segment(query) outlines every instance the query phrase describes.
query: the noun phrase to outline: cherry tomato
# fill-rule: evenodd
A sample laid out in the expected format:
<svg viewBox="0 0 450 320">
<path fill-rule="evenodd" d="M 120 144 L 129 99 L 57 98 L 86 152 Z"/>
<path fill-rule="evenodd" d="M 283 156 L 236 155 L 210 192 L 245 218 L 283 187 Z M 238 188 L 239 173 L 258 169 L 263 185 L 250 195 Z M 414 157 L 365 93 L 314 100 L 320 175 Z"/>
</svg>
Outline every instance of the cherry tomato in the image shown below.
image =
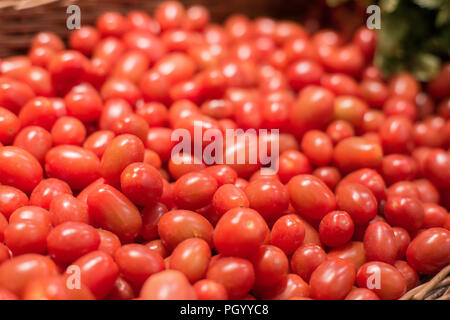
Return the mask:
<svg viewBox="0 0 450 320">
<path fill-rule="evenodd" d="M 353 235 L 354 228 L 354 224 L 352 218 L 347 212 L 343 211 L 332 211 L 323 217 L 319 225 L 319 232 L 321 241 L 326 245 L 332 247 L 337 247 L 346 243 L 350 240 Z"/>
<path fill-rule="evenodd" d="M 212 202 L 215 209 L 221 215 L 225 214 L 228 211 L 234 208 L 243 207 L 249 207 L 249 201 L 244 191 L 232 184 L 225 184 L 220 186 L 214 194 Z"/>
<path fill-rule="evenodd" d="M 90 225 L 80 222 L 73 222 L 69 221 L 60 224 L 50 231 L 47 237 L 47 246 L 50 256 L 56 261 L 67 263 L 71 263 L 82 256 L 90 252 L 98 249 L 100 242 L 100 237 L 97 231 Z"/>
<path fill-rule="evenodd" d="M 361 184 L 353 183 L 342 183 L 337 188 L 336 192 L 337 206 L 340 210 L 347 212 L 351 217 L 355 224 L 364 225 L 376 216 L 378 209 L 377 200 L 370 189 Z"/>
<path fill-rule="evenodd" d="M 199 300 L 228 300 L 228 295 L 226 290 L 223 285 L 215 281 L 207 279 L 204 279 L 199 281 L 194 284 L 194 288 L 197 296 Z"/>
<path fill-rule="evenodd" d="M 49 209 L 50 204 L 55 197 L 62 194 L 67 194 L 72 195 L 72 192 L 68 184 L 61 180 L 53 178 L 43 180 L 37 185 L 33 191 L 30 196 L 30 205 L 41 207 L 45 209 Z"/>
<path fill-rule="evenodd" d="M 36 158 L 28 152 L 21 148 L 10 146 L 0 147 L 0 183 L 14 187 L 28 194 L 39 184 L 43 177 L 43 170 Z"/>
<path fill-rule="evenodd" d="M 197 297 L 194 289 L 184 274 L 176 270 L 165 270 L 152 275 L 144 283 L 140 292 L 140 298 L 146 300 L 195 300 Z"/>
<path fill-rule="evenodd" d="M 21 207 L 29 205 L 29 200 L 26 194 L 20 190 L 16 188 L 10 186 L 0 185 L 0 212 L 7 218 L 17 209 Z"/>
<path fill-rule="evenodd" d="M 291 179 L 287 185 L 291 203 L 300 214 L 312 219 L 321 219 L 328 213 L 336 208 L 336 200 L 335 196 L 322 180 L 312 175 L 298 175 Z"/>
<path fill-rule="evenodd" d="M 367 261 L 378 261 L 385 262 L 390 264 L 394 263 L 397 257 L 398 253 L 398 249 L 397 240 L 395 236 L 394 232 L 390 226 L 386 222 L 372 222 L 367 228 L 364 235 L 364 245 L 365 253 Z"/>
<path fill-rule="evenodd" d="M 269 232 L 268 226 L 261 215 L 255 210 L 248 208 L 235 208 L 230 210 L 222 216 L 218 222 L 214 231 L 214 246 L 219 253 L 226 255 L 246 257 L 255 251 L 259 246 L 263 244 Z"/>
<path fill-rule="evenodd" d="M 198 209 L 205 206 L 211 202 L 215 192 L 217 189 L 217 181 L 211 176 L 206 173 L 200 172 L 191 172 L 180 177 L 175 183 L 173 190 L 175 203 L 179 208 L 186 209 L 192 209 L 190 210 Z"/>
<path fill-rule="evenodd" d="M 289 214 L 281 217 L 275 222 L 272 228 L 270 236 L 270 243 L 284 251 L 285 254 L 288 255 L 292 254 L 304 241 L 306 232 L 304 224 L 298 216 L 294 214 Z"/>
<path fill-rule="evenodd" d="M 170 251 L 171 251 L 180 243 L 184 240 L 190 238 L 200 238 L 204 240 L 212 247 L 213 228 L 209 221 L 201 215 L 189 210 L 172 210 L 163 215 L 159 221 L 158 226 L 158 233 L 165 247 Z"/>
<path fill-rule="evenodd" d="M 114 258 L 123 277 L 135 285 L 140 286 L 153 274 L 157 273 L 165 269 L 163 258 L 145 246 L 140 244 L 128 244 L 119 248 L 115 251 Z"/>
<path fill-rule="evenodd" d="M 27 151 L 32 155 L 42 164 L 45 162 L 45 156 L 47 152 L 51 149 L 53 142 L 53 138 L 50 132 L 43 128 L 38 126 L 27 126 L 20 131 L 15 137 L 14 141 L 13 146 L 21 148 Z"/>
<path fill-rule="evenodd" d="M 355 281 L 356 273 L 355 269 L 352 263 L 346 260 L 339 258 L 330 258 L 323 262 L 312 272 L 310 281 L 311 293 L 311 297 L 315 299 L 336 300 L 344 299 L 346 295 L 350 292 Z"/>
<path fill-rule="evenodd" d="M 54 227 L 68 221 L 77 222 L 81 222 L 88 223 L 89 219 L 88 213 L 88 209 L 87 204 L 83 202 L 74 197 L 68 193 L 64 193 L 55 196 L 51 201 L 49 206 L 49 210 L 51 218 L 51 222 Z"/>
</svg>

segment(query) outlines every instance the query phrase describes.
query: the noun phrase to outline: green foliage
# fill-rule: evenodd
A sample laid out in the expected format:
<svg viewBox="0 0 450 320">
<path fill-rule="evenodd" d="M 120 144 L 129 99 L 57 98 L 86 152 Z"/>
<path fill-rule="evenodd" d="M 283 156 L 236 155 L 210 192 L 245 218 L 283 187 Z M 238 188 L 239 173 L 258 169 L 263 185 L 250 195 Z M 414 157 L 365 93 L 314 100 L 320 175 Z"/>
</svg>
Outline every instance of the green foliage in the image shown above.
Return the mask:
<svg viewBox="0 0 450 320">
<path fill-rule="evenodd" d="M 378 45 L 374 63 L 381 68 L 385 75 L 389 76 L 405 69 L 410 71 L 421 81 L 427 81 L 433 77 L 439 69 L 442 62 L 450 59 L 450 0 L 380 0 L 371 2 L 379 5 L 381 9 L 381 28 L 378 32 Z M 328 0 L 334 6 L 351 0 Z"/>
</svg>

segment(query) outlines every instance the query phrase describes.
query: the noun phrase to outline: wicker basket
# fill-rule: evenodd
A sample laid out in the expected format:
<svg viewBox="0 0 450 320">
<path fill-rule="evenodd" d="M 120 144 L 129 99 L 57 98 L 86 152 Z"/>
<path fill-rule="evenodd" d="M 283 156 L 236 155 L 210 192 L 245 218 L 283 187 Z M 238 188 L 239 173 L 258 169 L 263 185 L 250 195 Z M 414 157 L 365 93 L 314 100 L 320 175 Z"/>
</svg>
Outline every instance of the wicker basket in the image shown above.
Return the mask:
<svg viewBox="0 0 450 320">
<path fill-rule="evenodd" d="M 68 31 L 66 27 L 66 8 L 73 3 L 81 7 L 82 17 L 82 24 L 94 25 L 97 17 L 104 11 L 116 11 L 125 13 L 135 9 L 151 12 L 162 0 L 29 0 L 0 0 L 0 57 L 5 57 L 26 53 L 32 38 L 39 31 L 52 31 L 67 40 Z M 329 24 L 330 20 L 324 6 L 324 0 L 312 1 L 307 0 L 204 0 L 180 0 L 187 6 L 194 4 L 203 4 L 210 10 L 212 19 L 217 22 L 221 22 L 229 15 L 235 13 L 242 13 L 251 17 L 262 16 L 272 16 L 278 18 L 292 18 L 297 20 L 312 12 L 321 21 Z M 430 280 L 406 293 L 401 300 L 450 300 L 450 264 Z"/>
<path fill-rule="evenodd" d="M 25 53 L 33 36 L 38 31 L 51 31 L 66 39 L 68 32 L 66 25 L 67 14 L 65 8 L 74 3 L 80 7 L 82 24 L 94 25 L 96 18 L 104 11 L 116 11 L 124 13 L 137 9 L 151 13 L 162 0 L 38 0 L 0 0 L 0 58 Z M 323 7 L 324 0 L 316 1 L 312 7 L 309 0 L 279 0 L 275 1 L 265 0 L 180 0 L 187 6 L 194 4 L 202 4 L 208 8 L 214 21 L 221 22 L 232 13 L 243 13 L 251 17 L 268 15 L 280 18 L 298 18 L 305 14 L 305 7 L 317 11 Z"/>
<path fill-rule="evenodd" d="M 414 288 L 405 294 L 400 300 L 450 300 L 450 265 L 443 269 L 430 280 Z"/>
</svg>

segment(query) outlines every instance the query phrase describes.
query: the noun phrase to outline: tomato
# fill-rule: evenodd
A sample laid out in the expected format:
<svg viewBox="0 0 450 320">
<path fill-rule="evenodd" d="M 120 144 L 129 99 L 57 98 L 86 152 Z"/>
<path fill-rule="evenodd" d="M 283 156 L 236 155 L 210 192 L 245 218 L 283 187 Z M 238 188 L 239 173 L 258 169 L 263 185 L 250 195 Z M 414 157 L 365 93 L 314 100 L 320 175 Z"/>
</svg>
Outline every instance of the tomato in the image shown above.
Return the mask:
<svg viewBox="0 0 450 320">
<path fill-rule="evenodd" d="M 363 168 L 377 168 L 381 162 L 383 156 L 383 152 L 381 146 L 366 139 L 359 137 L 350 137 L 339 142 L 334 149 L 333 158 L 335 163 L 340 170 L 344 172 L 348 172 Z"/>
<path fill-rule="evenodd" d="M 424 170 L 427 177 L 428 177 L 433 181 L 436 186 L 445 188 L 450 186 L 450 176 L 449 172 L 450 166 L 450 155 L 444 151 L 439 149 L 431 151 L 428 155 L 426 159 L 425 166 Z"/>
<path fill-rule="evenodd" d="M 319 225 L 319 232 L 321 241 L 326 245 L 332 247 L 337 247 L 346 243 L 352 238 L 354 229 L 354 225 L 353 221 L 351 217 L 347 212 L 343 211 L 332 211 L 323 217 Z"/>
<path fill-rule="evenodd" d="M 153 240 L 158 238 L 158 224 L 161 217 L 168 211 L 167 207 L 163 204 L 158 202 L 152 205 L 145 207 L 141 212 L 143 222 L 143 226 L 140 234 L 144 239 L 149 240 Z"/>
<path fill-rule="evenodd" d="M 392 265 L 382 262 L 375 261 L 373 262 L 368 262 L 361 266 L 357 273 L 356 281 L 358 286 L 361 288 L 366 288 L 372 290 L 381 300 L 395 300 L 401 297 L 406 291 L 406 281 L 402 274 Z"/>
<path fill-rule="evenodd" d="M 133 112 L 131 105 L 125 100 L 121 98 L 111 98 L 113 99 L 108 99 L 105 103 L 100 116 L 99 121 L 99 128 L 105 130 L 112 130 L 114 123 L 121 117 L 125 115 L 130 114 Z"/>
<path fill-rule="evenodd" d="M 102 184 L 95 187 L 88 195 L 87 202 L 89 213 L 89 217 L 93 224 L 115 233 L 123 241 L 130 241 L 137 237 L 142 226 L 142 218 L 136 206 L 122 193 L 110 185 Z"/>
<path fill-rule="evenodd" d="M 157 239 L 158 240 L 153 240 L 145 244 L 148 248 L 158 254 L 163 258 L 167 258 L 168 257 L 170 253 L 163 245 L 161 240 Z"/>
<path fill-rule="evenodd" d="M 393 96 L 386 101 L 383 106 L 383 110 L 384 114 L 388 117 L 398 115 L 404 115 L 412 121 L 416 119 L 417 115 L 416 106 L 414 102 L 414 99 L 411 101 L 405 98 L 398 96 Z"/>
<path fill-rule="evenodd" d="M 61 180 L 53 178 L 43 180 L 37 185 L 33 191 L 30 196 L 30 205 L 41 207 L 45 209 L 49 209 L 50 204 L 55 197 L 62 194 L 68 194 L 72 195 L 72 192 L 68 184 Z"/>
<path fill-rule="evenodd" d="M 254 284 L 255 280 L 255 272 L 252 264 L 247 260 L 241 258 L 229 257 L 218 258 L 213 264 L 212 262 L 207 272 L 206 278 L 217 282 L 224 286 L 230 299 L 237 299 L 242 297 L 250 291 Z"/>
<path fill-rule="evenodd" d="M 412 180 L 416 177 L 417 171 L 417 164 L 413 158 L 405 155 L 397 154 L 392 154 L 384 157 L 381 163 L 381 168 L 382 174 L 387 183 L 390 184 L 400 181 L 405 180 Z"/>
<path fill-rule="evenodd" d="M 154 204 L 161 197 L 163 190 L 163 185 L 161 176 L 155 168 L 145 163 L 132 163 L 123 170 L 120 177 L 121 183 L 121 190 L 130 200 L 139 205 L 146 206 Z"/>
<path fill-rule="evenodd" d="M 214 194 L 213 198 L 212 203 L 215 209 L 221 215 L 225 214 L 228 211 L 234 208 L 243 207 L 249 207 L 249 201 L 245 192 L 241 189 L 232 184 L 225 184 L 220 186 Z"/>
<path fill-rule="evenodd" d="M 45 32 L 40 32 L 33 37 L 31 44 L 32 47 L 39 46 L 47 46 L 52 48 L 56 51 L 60 51 L 64 49 L 64 44 L 60 37 L 54 33 L 50 32 L 47 32 L 43 31 Z"/>
<path fill-rule="evenodd" d="M 168 128 L 158 127 L 154 127 L 149 130 L 145 144 L 146 147 L 151 150 L 156 152 L 159 156 L 161 160 L 165 162 L 171 158 L 171 154 L 172 148 L 176 143 L 171 138 L 173 130 Z M 170 165 L 169 170 L 170 172 Z M 177 178 L 177 176 L 174 177 Z"/>
<path fill-rule="evenodd" d="M 341 182 L 336 191 L 337 207 L 350 215 L 355 224 L 364 225 L 376 216 L 378 209 L 377 200 L 370 189 L 361 184 L 353 183 L 347 183 Z"/>
<path fill-rule="evenodd" d="M 447 218 L 449 215 L 446 209 L 436 204 L 432 203 L 425 203 L 423 204 L 424 210 L 424 218 L 422 226 L 424 228 L 439 227 L 443 227 Z"/>
<path fill-rule="evenodd" d="M 327 165 L 331 162 L 333 154 L 333 147 L 332 142 L 328 135 L 321 131 L 317 130 L 309 130 L 303 137 L 301 142 L 301 146 L 302 150 L 307 157 L 309 161 L 313 164 L 317 166 L 323 166 Z"/>
<path fill-rule="evenodd" d="M 98 248 L 99 251 L 102 251 L 112 256 L 113 256 L 116 250 L 121 247 L 121 242 L 119 238 L 113 233 L 109 231 L 101 229 L 97 229 L 98 234 L 99 232 L 100 240 L 100 244 Z"/>
<path fill-rule="evenodd" d="M 330 190 L 334 190 L 341 179 L 341 175 L 339 171 L 334 167 L 319 167 L 312 172 L 312 174 L 322 180 L 330 189 Z"/>
<path fill-rule="evenodd" d="M 6 144 L 10 144 L 19 131 L 21 124 L 19 118 L 13 113 L 7 109 L 0 107 L 0 142 Z"/>
<path fill-rule="evenodd" d="M 55 123 L 52 128 L 51 132 L 53 140 L 53 144 L 56 145 L 68 144 L 71 145 L 81 145 L 84 141 L 86 137 L 86 129 L 82 122 L 75 118 L 71 117 L 60 117 Z"/>
<path fill-rule="evenodd" d="M 71 49 L 76 50 L 82 53 L 87 56 L 90 56 L 100 39 L 100 35 L 98 31 L 94 28 L 90 26 L 83 26 L 80 28 L 75 30 L 70 34 L 69 39 L 69 45 Z"/>
<path fill-rule="evenodd" d="M 358 288 L 354 287 L 347 295 L 344 300 L 380 300 L 380 298 L 372 291 L 366 288 Z"/>
<path fill-rule="evenodd" d="M 397 260 L 394 265 L 400 272 L 404 277 L 406 281 L 407 288 L 407 292 L 408 291 L 416 287 L 419 283 L 419 276 L 415 270 L 406 262 L 401 260 Z"/>
<path fill-rule="evenodd" d="M 120 116 L 114 123 L 113 122 L 111 129 L 116 135 L 125 134 L 132 134 L 140 138 L 144 143 L 148 133 L 149 127 L 145 119 L 138 115 L 131 113 Z"/>
<path fill-rule="evenodd" d="M 221 254 L 242 257 L 247 257 L 256 250 L 259 246 L 263 244 L 269 232 L 268 226 L 261 215 L 255 210 L 248 208 L 235 208 L 230 210 L 222 216 L 215 227 L 213 239 L 216 250 Z"/>
<path fill-rule="evenodd" d="M 330 91 L 321 87 L 315 86 L 307 86 L 299 94 L 298 100 L 291 106 L 289 118 L 295 130 L 295 132 L 300 135 L 308 130 L 320 128 L 324 126 L 330 122 L 333 116 L 333 108 L 334 94 Z"/>
<path fill-rule="evenodd" d="M 43 177 L 43 170 L 36 158 L 28 152 L 20 148 L 11 146 L 4 147 L 0 147 L 0 183 L 14 187 L 28 194 L 39 184 Z"/>
<path fill-rule="evenodd" d="M 5 230 L 4 233 L 4 240 L 6 245 L 14 255 L 19 255 L 27 253 L 34 253 L 45 254 L 47 246 L 46 240 L 49 230 L 48 225 L 44 225 L 34 221 L 30 220 L 26 221 L 11 222 Z"/>
<path fill-rule="evenodd" d="M 13 212 L 9 218 L 9 223 L 11 224 L 17 222 L 32 222 L 44 226 L 48 230 L 51 226 L 51 216 L 49 212 L 39 207 L 33 206 L 24 206 L 17 209 Z"/>
<path fill-rule="evenodd" d="M 197 297 L 194 289 L 184 274 L 176 270 L 166 270 L 157 273 L 149 277 L 144 283 L 140 292 L 140 298 L 144 300 L 196 300 Z"/>
<path fill-rule="evenodd" d="M 135 290 L 130 283 L 121 277 L 119 277 L 116 281 L 113 288 L 108 294 L 105 299 L 110 300 L 130 300 L 136 298 Z"/>
<path fill-rule="evenodd" d="M 27 151 L 37 159 L 41 164 L 45 162 L 45 156 L 47 152 L 51 149 L 53 142 L 53 138 L 50 132 L 43 128 L 38 126 L 27 126 L 18 132 L 14 139 L 13 146 L 21 148 Z"/>
<path fill-rule="evenodd" d="M 386 119 L 384 123 L 380 126 L 379 131 L 384 153 L 402 153 L 406 151 L 409 147 L 412 142 L 413 127 L 410 120 L 404 116 L 391 116 Z"/>
<path fill-rule="evenodd" d="M 363 122 L 364 113 L 365 114 L 369 108 L 365 101 L 355 97 L 349 96 L 340 96 L 335 99 L 334 104 L 334 118 L 337 120 L 342 120 L 346 121 L 351 124 L 355 127 L 361 126 Z"/>
<path fill-rule="evenodd" d="M 5 77 L 0 77 L 0 105 L 5 108 L 16 114 L 17 114 L 24 105 L 33 98 L 36 96 L 33 91 L 27 84 Z"/>
<path fill-rule="evenodd" d="M 211 256 L 211 250 L 208 243 L 204 240 L 200 238 L 191 238 L 185 240 L 178 244 L 176 248 L 173 251 L 169 263 L 169 268 L 180 271 L 186 276 L 191 283 L 193 283 L 204 278 L 208 268 Z"/>
<path fill-rule="evenodd" d="M 65 50 L 56 53 L 50 60 L 48 65 L 48 69 L 51 75 L 53 83 L 57 85 L 57 91 L 63 93 L 64 93 L 75 84 L 78 84 L 81 80 L 85 72 L 86 62 L 87 64 L 87 58 L 80 53 L 76 51 L 70 50 Z"/>
<path fill-rule="evenodd" d="M 398 249 L 397 253 L 397 257 L 398 259 L 402 259 L 405 257 L 406 251 L 410 243 L 411 239 L 410 235 L 409 234 L 405 229 L 398 227 L 393 227 L 392 229 L 394 233 L 395 238 L 397 245 L 397 249 Z"/>
<path fill-rule="evenodd" d="M 274 221 L 282 215 L 285 210 L 287 210 L 289 203 L 289 195 L 287 189 L 282 183 L 274 179 L 268 180 L 258 179 L 260 180 L 251 181 L 245 189 L 245 193 L 249 202 L 249 207 L 257 211 L 267 221 Z"/>
<path fill-rule="evenodd" d="M 416 79 L 410 73 L 404 72 L 405 73 L 400 73 L 391 78 L 389 82 L 389 90 L 391 94 L 400 97 L 407 99 L 411 101 L 414 101 L 420 89 L 420 85 Z"/>
<path fill-rule="evenodd" d="M 289 270 L 289 262 L 287 256 L 282 250 L 275 246 L 269 245 L 260 246 L 251 257 L 251 261 L 253 265 L 255 273 L 255 286 L 264 287 L 275 285 L 283 281 Z"/>
<path fill-rule="evenodd" d="M 312 170 L 311 165 L 307 157 L 302 153 L 296 150 L 286 150 L 280 154 L 278 161 L 279 171 L 278 169 L 278 174 L 282 183 L 288 183 L 291 178 L 297 175 L 302 174 L 309 174 Z"/>
<path fill-rule="evenodd" d="M 413 182 L 407 181 L 401 181 L 394 184 L 389 187 L 386 194 L 388 198 L 391 197 L 412 198 L 419 199 L 419 192 L 417 187 Z"/>
<path fill-rule="evenodd" d="M 191 172 L 182 176 L 175 182 L 173 190 L 175 204 L 182 209 L 192 209 L 190 210 L 198 209 L 205 206 L 211 202 L 215 192 L 217 189 L 217 181 L 211 176 L 206 173 L 200 172 Z"/>
<path fill-rule="evenodd" d="M 197 296 L 199 300 L 228 300 L 228 295 L 226 290 L 223 285 L 215 281 L 207 279 L 204 279 L 199 281 L 194 284 L 194 288 Z"/>
<path fill-rule="evenodd" d="M 352 263 L 346 260 L 338 258 L 330 258 L 323 262 L 315 269 L 311 275 L 310 283 L 311 291 L 311 297 L 315 299 L 336 300 L 344 299 L 346 295 L 350 292 L 355 281 L 356 275 L 355 269 Z"/>
<path fill-rule="evenodd" d="M 336 144 L 345 139 L 351 137 L 355 136 L 355 131 L 352 125 L 348 122 L 344 120 L 335 120 L 329 124 L 326 130 L 327 135 L 328 135 L 333 143 L 334 144 Z"/>
<path fill-rule="evenodd" d="M 200 238 L 204 240 L 212 247 L 213 228 L 209 221 L 201 215 L 189 210 L 172 210 L 163 215 L 159 221 L 158 226 L 158 233 L 165 247 L 170 251 L 171 251 L 182 241 L 189 238 Z"/>
<path fill-rule="evenodd" d="M 119 270 L 118 266 L 110 255 L 101 251 L 93 251 L 84 255 L 75 261 L 71 266 L 75 266 L 79 267 L 79 271 L 80 281 L 86 285 L 97 299 L 101 299 L 105 297 L 113 287 L 119 275 Z M 66 271 L 66 275 L 71 274 Z"/>
<path fill-rule="evenodd" d="M 51 218 L 51 222 L 53 226 L 59 225 L 65 222 L 73 221 L 74 222 L 81 222 L 88 223 L 89 218 L 88 215 L 88 209 L 87 204 L 83 202 L 74 197 L 68 193 L 63 193 L 55 196 L 50 202 L 49 209 Z"/>
<path fill-rule="evenodd" d="M 24 290 L 28 283 L 33 280 L 41 277 L 57 275 L 57 268 L 54 262 L 50 258 L 37 254 L 32 253 L 30 254 L 24 254 L 13 258 L 5 262 L 0 265 L 0 286 L 5 289 L 18 296 L 22 296 Z"/>
<path fill-rule="evenodd" d="M 101 175 L 109 183 L 113 185 L 120 185 L 120 176 L 123 170 L 130 164 L 134 162 L 142 162 L 144 158 L 144 145 L 140 139 L 133 135 L 129 134 L 124 134 L 114 138 L 107 147 L 102 157 L 99 170 Z"/>
<path fill-rule="evenodd" d="M 109 130 L 100 130 L 93 133 L 89 136 L 87 138 L 84 142 L 83 144 L 83 148 L 84 148 L 91 151 L 95 154 L 96 154 L 99 159 L 101 159 L 107 147 L 113 139 L 115 136 L 113 132 Z"/>
<path fill-rule="evenodd" d="M 49 177 L 56 178 L 65 181 L 73 190 L 80 190 L 87 186 L 94 181 L 99 178 L 100 162 L 96 155 L 92 152 L 78 146 L 62 145 L 53 148 L 46 154 L 45 161 L 45 168 L 46 172 Z"/>
<path fill-rule="evenodd" d="M 328 252 L 328 257 L 335 257 L 347 260 L 353 263 L 353 264 L 357 270 L 366 262 L 365 251 L 363 243 L 359 241 L 353 241 L 343 245 L 335 248 Z"/>
<path fill-rule="evenodd" d="M 437 273 L 440 269 L 449 264 L 450 254 L 450 231 L 443 228 L 435 227 L 426 230 L 418 234 L 410 243 L 406 252 L 406 257 L 409 264 L 416 271 L 423 274 L 432 274 Z"/>
<path fill-rule="evenodd" d="M 119 248 L 115 251 L 114 258 L 122 275 L 133 284 L 140 286 L 143 284 L 148 277 L 165 269 L 163 258 L 146 247 L 146 246 L 138 244 L 128 244 Z"/>
<path fill-rule="evenodd" d="M 320 219 L 328 213 L 336 208 L 336 198 L 329 188 L 317 177 L 310 175 L 298 175 L 291 179 L 287 185 L 287 187 L 292 205 L 300 214 L 312 219 Z"/>
<path fill-rule="evenodd" d="M 397 258 L 398 252 L 397 240 L 395 236 L 394 232 L 390 226 L 386 222 L 372 222 L 367 228 L 364 235 L 364 244 L 365 254 L 367 261 L 379 261 L 388 263 L 393 264 Z"/>
<path fill-rule="evenodd" d="M 231 184 L 235 183 L 238 177 L 237 173 L 234 169 L 227 165 L 223 165 L 217 164 L 219 165 L 214 165 L 210 166 L 205 169 L 205 172 L 214 177 L 217 181 L 219 187 L 225 184 Z"/>
<path fill-rule="evenodd" d="M 270 236 L 270 243 L 284 251 L 285 254 L 288 255 L 292 254 L 304 241 L 306 232 L 304 224 L 298 216 L 294 214 L 289 214 L 281 217 L 275 222 L 272 228 Z"/>
<path fill-rule="evenodd" d="M 425 213 L 424 208 L 420 200 L 416 198 L 398 197 L 400 196 L 392 196 L 387 199 L 384 209 L 386 219 L 391 225 L 404 228 L 410 232 L 414 232 L 418 230 L 423 224 Z"/>
<path fill-rule="evenodd" d="M 29 200 L 26 194 L 20 190 L 16 188 L 10 186 L 0 185 L 0 212 L 7 218 L 17 209 L 21 207 L 25 206 L 29 204 Z"/>
</svg>

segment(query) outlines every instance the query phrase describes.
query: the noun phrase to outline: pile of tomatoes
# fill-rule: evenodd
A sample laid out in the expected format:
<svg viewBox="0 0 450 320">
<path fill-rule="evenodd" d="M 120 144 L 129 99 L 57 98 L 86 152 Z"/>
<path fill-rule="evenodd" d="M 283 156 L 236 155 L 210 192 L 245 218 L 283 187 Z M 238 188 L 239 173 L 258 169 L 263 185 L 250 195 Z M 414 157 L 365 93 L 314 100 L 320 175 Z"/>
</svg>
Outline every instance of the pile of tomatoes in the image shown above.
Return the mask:
<svg viewBox="0 0 450 320">
<path fill-rule="evenodd" d="M 450 263 L 450 63 L 445 64 L 432 82 L 422 85 L 406 71 L 386 80 L 372 63 L 376 44 L 376 33 L 362 26 L 350 40 L 330 29 L 311 34 L 298 23 L 262 17 L 251 20 L 243 15 L 232 15 L 221 25 L 211 23 L 208 10 L 201 6 L 183 7 L 179 2 L 162 2 L 152 15 L 137 10 L 124 15 L 108 11 L 98 18 L 96 27 L 84 26 L 70 34 L 67 47 L 54 33 L 40 32 L 34 37 L 28 55 L 4 58 L 0 65 L 0 299 L 396 299 Z M 277 169 L 268 175 L 261 174 L 262 161 L 207 165 L 190 153 L 181 153 L 182 163 L 171 157 L 174 129 L 185 129 L 193 133 L 195 121 L 201 122 L 201 129 L 280 129 Z M 246 154 L 251 146 L 239 142 L 224 144 L 224 155 Z"/>
</svg>

